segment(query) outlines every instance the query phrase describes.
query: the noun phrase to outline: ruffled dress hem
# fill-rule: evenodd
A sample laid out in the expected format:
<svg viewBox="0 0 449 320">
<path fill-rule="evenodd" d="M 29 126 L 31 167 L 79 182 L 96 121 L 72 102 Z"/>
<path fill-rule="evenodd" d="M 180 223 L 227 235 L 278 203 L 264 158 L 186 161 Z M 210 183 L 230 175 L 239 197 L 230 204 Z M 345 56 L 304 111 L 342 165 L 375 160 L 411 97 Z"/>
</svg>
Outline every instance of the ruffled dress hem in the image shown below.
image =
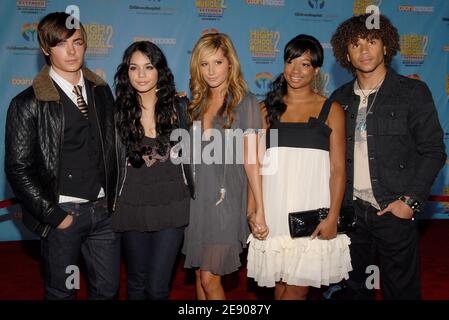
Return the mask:
<svg viewBox="0 0 449 320">
<path fill-rule="evenodd" d="M 344 234 L 339 234 L 336 238 L 329 240 L 312 239 L 308 237 L 298 238 L 292 238 L 289 236 L 279 236 L 263 240 L 259 240 L 250 235 L 248 241 L 250 244 L 248 252 L 248 261 L 247 266 L 248 272 L 247 276 L 253 278 L 257 282 L 259 286 L 270 287 L 274 287 L 277 282 L 282 281 L 289 285 L 320 287 L 324 285 L 327 286 L 332 283 L 336 283 L 349 278 L 349 273 L 352 269 L 349 248 L 350 240 L 348 236 Z"/>
</svg>

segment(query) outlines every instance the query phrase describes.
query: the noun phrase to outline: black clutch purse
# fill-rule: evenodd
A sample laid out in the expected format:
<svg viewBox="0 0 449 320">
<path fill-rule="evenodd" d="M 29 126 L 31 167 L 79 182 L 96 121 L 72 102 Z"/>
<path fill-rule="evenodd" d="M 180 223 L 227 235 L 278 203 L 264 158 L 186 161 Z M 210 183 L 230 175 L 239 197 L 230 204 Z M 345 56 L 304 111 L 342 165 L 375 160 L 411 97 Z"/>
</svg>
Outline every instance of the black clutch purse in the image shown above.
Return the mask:
<svg viewBox="0 0 449 320">
<path fill-rule="evenodd" d="M 319 209 L 289 213 L 288 219 L 291 238 L 310 236 L 322 220 L 326 218 L 329 212 L 329 208 L 321 208 Z M 345 206 L 341 208 L 339 219 L 337 223 L 337 233 L 346 233 L 355 230 L 356 218 L 355 212 L 353 206 Z"/>
</svg>

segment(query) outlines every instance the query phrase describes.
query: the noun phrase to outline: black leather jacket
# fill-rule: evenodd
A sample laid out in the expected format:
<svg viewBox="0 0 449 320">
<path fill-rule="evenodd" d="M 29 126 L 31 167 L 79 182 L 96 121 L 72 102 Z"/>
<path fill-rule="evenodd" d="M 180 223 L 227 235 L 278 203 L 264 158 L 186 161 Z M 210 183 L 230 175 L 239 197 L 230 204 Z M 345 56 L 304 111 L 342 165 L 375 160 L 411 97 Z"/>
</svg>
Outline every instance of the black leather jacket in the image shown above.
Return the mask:
<svg viewBox="0 0 449 320">
<path fill-rule="evenodd" d="M 368 151 L 370 175 L 374 196 L 382 209 L 402 195 L 406 195 L 421 201 L 426 201 L 435 178 L 445 162 L 446 156 L 442 130 L 430 91 L 424 82 L 399 75 L 393 69 L 389 69 L 366 122 L 367 129 Z M 345 204 L 351 204 L 353 196 L 354 159 L 354 139 L 356 120 L 360 98 L 353 92 L 354 80 L 335 90 L 330 98 L 339 102 L 345 110 L 346 116 L 346 171 L 347 175 L 345 199 Z M 376 93 L 372 93 L 367 100 L 370 107 Z"/>
<path fill-rule="evenodd" d="M 57 227 L 68 214 L 58 206 L 59 193 L 60 155 L 63 140 L 64 126 L 64 115 L 58 92 L 49 75 L 49 67 L 45 65 L 34 80 L 33 85 L 22 92 L 12 99 L 8 110 L 6 123 L 5 158 L 5 171 L 13 192 L 20 202 L 23 212 L 23 222 L 32 231 L 44 238 L 52 228 Z M 83 72 L 85 80 L 90 82 L 92 88 L 93 106 L 99 120 L 100 137 L 106 184 L 105 191 L 109 211 L 112 212 L 116 200 L 117 170 L 114 123 L 113 118 L 113 97 L 109 87 L 99 76 L 84 67 Z"/>
</svg>

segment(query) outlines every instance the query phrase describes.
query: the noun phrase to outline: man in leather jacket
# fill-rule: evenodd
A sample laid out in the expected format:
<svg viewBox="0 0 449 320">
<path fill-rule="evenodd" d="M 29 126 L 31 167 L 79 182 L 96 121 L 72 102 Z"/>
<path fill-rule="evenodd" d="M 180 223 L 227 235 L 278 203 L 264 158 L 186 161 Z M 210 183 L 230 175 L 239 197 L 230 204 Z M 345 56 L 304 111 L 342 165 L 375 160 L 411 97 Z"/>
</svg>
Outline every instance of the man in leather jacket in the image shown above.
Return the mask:
<svg viewBox="0 0 449 320">
<path fill-rule="evenodd" d="M 42 252 L 45 262 L 45 299 L 73 299 L 76 286 L 66 280 L 77 265 L 81 252 L 86 263 L 89 283 L 88 299 L 110 299 L 116 297 L 119 281 L 120 240 L 110 226 L 111 213 L 115 202 L 117 183 L 117 168 L 113 111 L 113 98 L 110 88 L 101 78 L 83 66 L 87 40 L 84 28 L 77 20 L 65 13 L 57 12 L 48 15 L 42 19 L 38 26 L 39 43 L 47 63 L 33 81 L 33 85 L 13 98 L 7 112 L 6 133 L 5 171 L 10 184 L 22 207 L 24 224 L 42 238 Z M 70 29 L 66 28 L 71 24 L 75 26 Z"/>
<path fill-rule="evenodd" d="M 353 17 L 343 22 L 337 29 L 331 40 L 335 57 L 340 65 L 355 75 L 355 79 L 337 89 L 330 97 L 341 103 L 346 112 L 347 164 L 347 176 L 345 204 L 353 204 L 357 217 L 356 230 L 349 234 L 351 241 L 350 249 L 353 268 L 348 284 L 354 299 L 369 299 L 374 297 L 372 288 L 376 281 L 372 281 L 375 269 L 380 272 L 380 282 L 385 299 L 420 299 L 419 242 L 414 214 L 420 211 L 430 192 L 432 185 L 446 158 L 442 131 L 431 93 L 424 82 L 399 75 L 388 66 L 399 49 L 399 36 L 397 30 L 385 16 L 379 15 L 380 29 L 367 29 L 369 14 Z"/>
</svg>

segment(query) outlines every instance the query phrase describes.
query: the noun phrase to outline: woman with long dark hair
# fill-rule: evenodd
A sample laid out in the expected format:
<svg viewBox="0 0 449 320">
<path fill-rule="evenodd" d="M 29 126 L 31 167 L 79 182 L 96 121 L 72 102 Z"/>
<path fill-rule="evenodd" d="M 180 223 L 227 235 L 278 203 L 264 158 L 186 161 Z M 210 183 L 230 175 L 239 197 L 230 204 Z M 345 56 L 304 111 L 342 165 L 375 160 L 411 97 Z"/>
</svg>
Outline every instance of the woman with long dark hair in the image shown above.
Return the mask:
<svg viewBox="0 0 449 320">
<path fill-rule="evenodd" d="M 115 76 L 116 100 L 116 119 L 117 137 L 120 148 L 119 164 L 121 168 L 119 183 L 120 195 L 118 199 L 116 211 L 113 217 L 113 226 L 116 231 L 123 233 L 124 252 L 127 264 L 127 299 L 151 299 L 160 300 L 169 298 L 169 285 L 175 260 L 183 239 L 184 228 L 188 224 L 189 214 L 189 188 L 193 196 L 193 190 L 188 167 L 184 165 L 175 165 L 170 158 L 177 155 L 174 147 L 177 141 L 170 141 L 170 136 L 174 129 L 186 127 L 184 114 L 187 102 L 177 97 L 173 75 L 161 50 L 151 42 L 142 41 L 131 44 L 126 50 Z"/>
</svg>

